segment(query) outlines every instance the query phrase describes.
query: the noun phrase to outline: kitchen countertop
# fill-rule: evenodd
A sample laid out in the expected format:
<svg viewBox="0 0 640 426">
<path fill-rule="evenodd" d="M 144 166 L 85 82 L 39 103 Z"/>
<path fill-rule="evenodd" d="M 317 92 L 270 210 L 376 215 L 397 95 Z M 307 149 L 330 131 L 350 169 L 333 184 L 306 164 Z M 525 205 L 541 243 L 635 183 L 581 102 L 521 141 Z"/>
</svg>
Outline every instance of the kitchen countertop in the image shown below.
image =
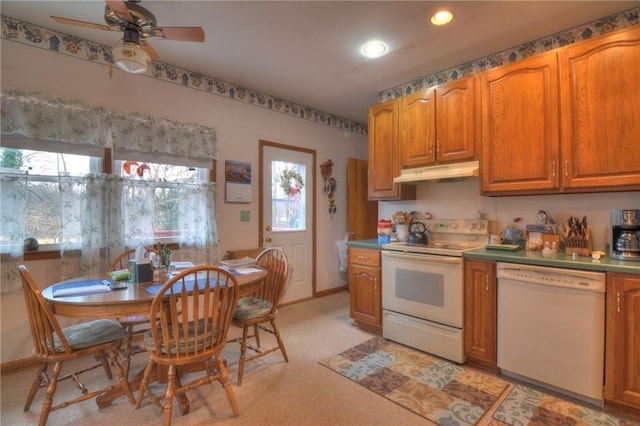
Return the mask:
<svg viewBox="0 0 640 426">
<path fill-rule="evenodd" d="M 381 248 L 381 244 L 379 243 L 377 237 L 376 239 L 358 240 L 351 240 L 346 242 L 347 247 L 348 246 L 361 247 L 366 248 L 379 249 Z"/>
<path fill-rule="evenodd" d="M 561 252 L 552 255 L 544 254 L 540 251 L 529 251 L 522 249 L 515 251 L 490 250 L 483 248 L 464 252 L 464 258 L 471 258 L 504 262 L 573 269 L 600 271 L 618 272 L 636 274 L 640 274 L 640 262 L 634 261 L 623 261 L 612 259 L 606 254 L 599 259 L 579 256 L 574 260 L 571 255 Z"/>
<path fill-rule="evenodd" d="M 611 259 L 607 254 L 596 260 L 590 257 L 585 257 L 579 256 L 574 260 L 571 255 L 562 252 L 552 255 L 542 254 L 542 251 L 528 251 L 522 248 L 516 251 L 488 250 L 484 248 L 464 252 L 464 257 L 486 260 L 491 260 L 503 262 L 527 264 L 532 265 L 584 270 L 618 272 L 636 274 L 640 274 L 640 262 L 632 261 L 623 261 Z M 377 239 L 358 240 L 346 241 L 347 246 L 359 247 L 375 249 L 381 249 L 381 245 Z"/>
</svg>

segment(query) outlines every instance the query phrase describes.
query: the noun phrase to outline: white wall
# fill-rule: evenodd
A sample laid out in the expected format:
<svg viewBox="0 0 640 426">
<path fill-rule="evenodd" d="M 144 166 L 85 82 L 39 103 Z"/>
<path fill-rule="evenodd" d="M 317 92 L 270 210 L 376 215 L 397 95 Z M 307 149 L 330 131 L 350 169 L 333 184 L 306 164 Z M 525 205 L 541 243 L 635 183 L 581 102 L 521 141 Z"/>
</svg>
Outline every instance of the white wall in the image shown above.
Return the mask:
<svg viewBox="0 0 640 426">
<path fill-rule="evenodd" d="M 516 217 L 522 218 L 520 227 L 524 231 L 525 224 L 539 223 L 536 218 L 539 209 L 545 210 L 557 220 L 565 224 L 569 216 L 577 216 L 581 218 L 586 215 L 592 230 L 594 249 L 604 250 L 606 244 L 610 243 L 610 209 L 640 209 L 640 191 L 605 193 L 537 195 L 528 196 L 486 197 L 479 195 L 479 181 L 476 177 L 461 181 L 449 182 L 421 182 L 417 184 L 417 201 L 379 202 L 379 218 L 390 218 L 396 211 L 419 212 L 419 218 L 423 218 L 425 212 L 429 212 L 436 218 L 452 218 L 475 219 L 478 211 L 482 212 L 484 218 L 490 220 L 491 233 L 499 233 Z"/>
<path fill-rule="evenodd" d="M 337 213 L 330 219 L 326 208 L 327 202 L 322 192 L 322 181 L 318 166 L 316 179 L 317 203 L 316 225 L 317 233 L 317 266 L 316 289 L 320 291 L 346 286 L 346 275 L 339 272 L 335 241 L 343 238 L 346 232 L 346 167 L 347 157 L 367 159 L 367 138 L 324 125 L 274 112 L 219 96 L 160 81 L 144 76 L 126 74 L 114 69 L 113 78 L 109 80 L 108 67 L 60 54 L 4 40 L 0 44 L 2 56 L 1 71 L 1 85 L 3 89 L 10 88 L 35 91 L 52 96 L 56 95 L 118 110 L 141 113 L 210 126 L 216 129 L 219 147 L 217 182 L 224 182 L 224 159 L 250 162 L 254 171 L 253 202 L 249 204 L 228 204 L 224 202 L 224 187 L 220 184 L 217 198 L 219 231 L 221 254 L 230 249 L 248 248 L 258 246 L 258 141 L 262 139 L 317 150 L 317 166 L 330 158 L 334 163 L 334 175 L 338 183 L 336 195 Z M 1 363 L 30 356 L 31 345 L 27 319 L 21 292 L 2 294 Z M 45 261 L 28 266 L 43 287 L 57 281 L 60 275 L 53 263 Z M 250 222 L 240 221 L 240 210 L 250 210 Z"/>
</svg>

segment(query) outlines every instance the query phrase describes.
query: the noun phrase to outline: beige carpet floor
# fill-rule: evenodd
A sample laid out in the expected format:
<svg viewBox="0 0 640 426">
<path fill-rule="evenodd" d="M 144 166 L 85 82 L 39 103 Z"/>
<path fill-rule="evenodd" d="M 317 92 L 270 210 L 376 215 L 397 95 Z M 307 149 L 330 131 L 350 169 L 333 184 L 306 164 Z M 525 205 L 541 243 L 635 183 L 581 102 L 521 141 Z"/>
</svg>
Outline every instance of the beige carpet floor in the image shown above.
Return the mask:
<svg viewBox="0 0 640 426">
<path fill-rule="evenodd" d="M 173 425 L 311 425 L 429 425 L 433 423 L 321 365 L 321 361 L 375 337 L 350 324 L 347 292 L 337 294 L 283 307 L 280 311 L 278 321 L 291 362 L 285 363 L 280 354 L 276 352 L 247 364 L 242 386 L 235 386 L 239 345 L 230 343 L 224 350 L 241 414 L 235 418 L 221 386 L 217 383 L 189 392 L 191 412 L 184 417 L 174 410 Z M 100 410 L 92 399 L 51 413 L 47 425 L 123 424 L 128 426 L 162 424 L 162 412 L 146 399 L 138 411 L 123 396 L 106 408 Z M 22 410 L 28 390 L 36 371 L 31 369 L 5 374 L 0 378 L 0 425 L 37 425 L 42 397 L 42 389 L 28 412 Z M 96 389 L 91 380 L 97 380 L 101 386 L 108 382 L 103 371 L 98 369 L 82 376 L 89 389 Z M 66 381 L 59 385 L 59 393 L 75 396 L 78 392 L 71 382 Z M 134 356 L 131 372 L 135 373 L 145 366 L 145 354 Z M 233 328 L 229 337 L 241 335 L 239 328 Z"/>
</svg>

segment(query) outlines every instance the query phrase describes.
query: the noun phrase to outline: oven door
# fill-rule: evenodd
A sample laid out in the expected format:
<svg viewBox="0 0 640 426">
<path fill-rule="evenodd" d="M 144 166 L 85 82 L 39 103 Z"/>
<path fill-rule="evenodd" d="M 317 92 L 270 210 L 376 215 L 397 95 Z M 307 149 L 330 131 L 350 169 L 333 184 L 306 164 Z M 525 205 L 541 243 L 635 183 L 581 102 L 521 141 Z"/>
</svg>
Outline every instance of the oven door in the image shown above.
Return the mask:
<svg viewBox="0 0 640 426">
<path fill-rule="evenodd" d="M 382 250 L 382 305 L 383 309 L 400 313 L 462 329 L 463 325 L 463 278 L 462 257 L 456 257 L 388 251 Z"/>
</svg>

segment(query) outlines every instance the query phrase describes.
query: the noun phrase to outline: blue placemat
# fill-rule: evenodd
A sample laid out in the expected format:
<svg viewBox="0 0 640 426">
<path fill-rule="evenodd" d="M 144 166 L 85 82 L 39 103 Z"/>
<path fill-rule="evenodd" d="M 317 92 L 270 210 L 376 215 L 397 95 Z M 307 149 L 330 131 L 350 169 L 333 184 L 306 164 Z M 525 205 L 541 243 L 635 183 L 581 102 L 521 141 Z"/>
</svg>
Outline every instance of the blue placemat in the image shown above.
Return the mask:
<svg viewBox="0 0 640 426">
<path fill-rule="evenodd" d="M 173 284 L 172 289 L 174 294 L 182 292 L 183 281 L 186 288 L 187 292 L 193 292 L 195 281 L 192 279 L 189 280 L 179 281 Z M 155 296 L 158 292 L 165 284 L 161 284 L 150 286 L 146 288 L 147 293 Z M 207 281 L 203 278 L 198 280 L 198 286 L 199 290 L 204 289 L 205 281 Z M 221 281 L 219 285 L 223 286 L 227 283 L 225 281 Z M 217 280 L 214 278 L 210 279 L 213 284 L 215 284 Z M 168 290 L 165 294 L 172 294 Z"/>
<path fill-rule="evenodd" d="M 111 291 L 112 289 L 113 280 L 103 279 L 85 279 L 81 280 L 77 280 L 65 282 L 53 285 L 52 290 L 53 297 L 71 296 L 91 294 L 102 293 Z"/>
</svg>

